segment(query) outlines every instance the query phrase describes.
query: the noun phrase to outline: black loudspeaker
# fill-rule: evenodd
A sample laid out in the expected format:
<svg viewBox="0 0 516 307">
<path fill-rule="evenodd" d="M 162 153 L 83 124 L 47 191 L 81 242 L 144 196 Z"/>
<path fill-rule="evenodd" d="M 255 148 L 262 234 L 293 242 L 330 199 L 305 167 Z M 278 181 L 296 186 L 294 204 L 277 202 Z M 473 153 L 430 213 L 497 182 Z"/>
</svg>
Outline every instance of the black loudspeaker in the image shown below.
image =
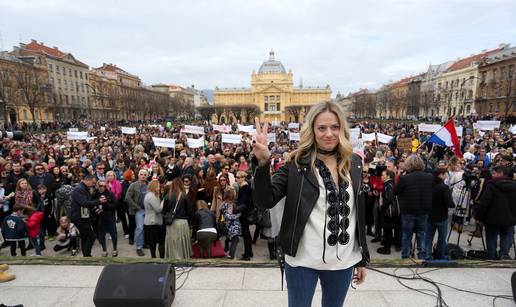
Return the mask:
<svg viewBox="0 0 516 307">
<path fill-rule="evenodd" d="M 125 265 L 109 265 L 105 266 L 99 278 L 96 286 L 93 300 L 96 307 L 170 307 L 175 297 L 175 271 L 172 265 L 168 264 L 129 264 Z"/>
</svg>

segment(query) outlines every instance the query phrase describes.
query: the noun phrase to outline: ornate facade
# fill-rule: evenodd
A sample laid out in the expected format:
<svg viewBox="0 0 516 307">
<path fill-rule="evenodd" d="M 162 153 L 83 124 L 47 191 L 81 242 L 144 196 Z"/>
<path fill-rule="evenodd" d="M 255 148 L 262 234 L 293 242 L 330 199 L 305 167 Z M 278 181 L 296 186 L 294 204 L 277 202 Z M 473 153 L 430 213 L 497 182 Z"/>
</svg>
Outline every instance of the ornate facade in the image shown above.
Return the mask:
<svg viewBox="0 0 516 307">
<path fill-rule="evenodd" d="M 254 116 L 258 115 L 262 120 L 266 119 L 270 122 L 275 121 L 283 121 L 302 122 L 305 115 L 311 105 L 327 100 L 331 99 L 331 90 L 329 86 L 321 87 L 303 87 L 302 83 L 298 86 L 293 86 L 293 75 L 291 71 L 286 72 L 285 68 L 281 62 L 275 59 L 274 53 L 272 50 L 269 55 L 269 60 L 264 62 L 259 69 L 257 74 L 254 70 L 251 76 L 251 88 L 216 88 L 214 94 L 214 102 L 213 113 L 211 118 L 214 123 L 251 122 Z"/>
</svg>

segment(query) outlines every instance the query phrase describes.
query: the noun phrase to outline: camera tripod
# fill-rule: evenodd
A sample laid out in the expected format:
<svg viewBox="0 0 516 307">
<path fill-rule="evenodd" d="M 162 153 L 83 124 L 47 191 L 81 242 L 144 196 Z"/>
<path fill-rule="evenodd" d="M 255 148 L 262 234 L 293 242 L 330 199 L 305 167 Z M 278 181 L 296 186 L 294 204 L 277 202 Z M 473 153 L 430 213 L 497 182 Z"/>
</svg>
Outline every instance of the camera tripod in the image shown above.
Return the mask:
<svg viewBox="0 0 516 307">
<path fill-rule="evenodd" d="M 448 234 L 447 243 L 449 242 L 452 230 L 456 231 L 458 235 L 457 240 L 457 247 L 459 244 L 464 225 L 464 221 L 467 215 L 470 204 L 471 196 L 471 186 L 466 181 L 464 185 L 461 189 L 459 196 L 458 201 L 455 205 L 452 216 L 450 224 L 450 230 Z M 457 183 L 461 182 L 465 180 L 460 180 L 452 185 L 459 184 Z M 482 236 L 482 240 L 484 244 L 484 241 Z"/>
</svg>

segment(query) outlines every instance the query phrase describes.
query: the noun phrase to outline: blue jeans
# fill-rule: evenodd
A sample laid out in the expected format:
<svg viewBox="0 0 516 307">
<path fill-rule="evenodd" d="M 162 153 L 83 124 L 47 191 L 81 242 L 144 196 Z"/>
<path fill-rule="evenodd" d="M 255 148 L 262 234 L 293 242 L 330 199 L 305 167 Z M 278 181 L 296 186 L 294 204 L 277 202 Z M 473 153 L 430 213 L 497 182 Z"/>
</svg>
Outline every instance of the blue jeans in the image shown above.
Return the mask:
<svg viewBox="0 0 516 307">
<path fill-rule="evenodd" d="M 342 307 L 353 275 L 353 266 L 347 269 L 331 271 L 329 270 L 319 270 L 303 267 L 293 267 L 285 263 L 285 274 L 288 291 L 288 307 L 308 307 L 312 306 L 312 301 L 318 279 L 320 280 L 322 292 L 322 307 Z"/>
<path fill-rule="evenodd" d="M 488 258 L 491 259 L 497 259 L 497 250 L 498 236 L 500 236 L 500 246 L 499 257 L 508 257 L 510 248 L 513 242 L 514 230 L 514 226 L 498 226 L 485 224 L 486 241 Z"/>
<path fill-rule="evenodd" d="M 436 231 L 438 232 L 437 244 L 435 250 L 434 259 L 446 259 L 446 248 L 447 242 L 446 242 L 448 230 L 448 219 L 440 222 L 433 223 L 429 221 L 427 225 L 426 238 L 426 254 L 429 259 L 432 255 L 432 246 L 434 236 Z"/>
<path fill-rule="evenodd" d="M 401 229 L 402 233 L 402 245 L 401 258 L 408 258 L 411 253 L 413 232 L 417 233 L 416 234 L 416 239 L 418 255 L 417 255 L 419 259 L 426 259 L 425 237 L 427 226 L 428 214 L 421 215 L 401 214 L 401 221 L 402 225 Z"/>
<path fill-rule="evenodd" d="M 138 250 L 143 248 L 144 240 L 144 236 L 143 231 L 145 211 L 144 209 L 140 209 L 135 215 L 136 224 L 135 235 L 135 241 L 136 249 Z"/>
</svg>

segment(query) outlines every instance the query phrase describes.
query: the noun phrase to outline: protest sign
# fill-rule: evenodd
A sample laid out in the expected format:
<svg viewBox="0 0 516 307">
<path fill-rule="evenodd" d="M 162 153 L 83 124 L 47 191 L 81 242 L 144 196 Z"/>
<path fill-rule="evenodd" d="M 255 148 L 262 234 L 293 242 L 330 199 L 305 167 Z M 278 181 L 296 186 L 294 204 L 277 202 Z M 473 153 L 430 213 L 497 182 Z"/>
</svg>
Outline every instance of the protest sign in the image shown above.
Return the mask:
<svg viewBox="0 0 516 307">
<path fill-rule="evenodd" d="M 438 124 L 419 124 L 418 126 L 418 130 L 421 132 L 431 132 L 433 133 L 439 130 L 442 126 Z"/>
<path fill-rule="evenodd" d="M 476 122 L 476 129 L 484 131 L 490 131 L 496 129 L 500 127 L 500 121 L 486 120 L 481 120 Z"/>
<path fill-rule="evenodd" d="M 122 127 L 121 130 L 123 134 L 136 134 L 136 128 L 134 127 Z"/>
<path fill-rule="evenodd" d="M 74 132 L 68 131 L 67 134 L 67 139 L 70 140 L 87 140 L 88 136 L 88 132 Z"/>
<path fill-rule="evenodd" d="M 204 137 L 202 137 L 197 139 L 191 138 L 187 138 L 187 143 L 188 147 L 193 148 L 202 148 L 204 145 Z"/>
<path fill-rule="evenodd" d="M 185 125 L 181 132 L 186 133 L 196 134 L 200 135 L 204 135 L 204 127 L 201 126 Z"/>
<path fill-rule="evenodd" d="M 240 144 L 242 140 L 242 136 L 239 134 L 222 134 L 222 143 L 239 144 Z"/>
<path fill-rule="evenodd" d="M 296 133 L 290 132 L 289 135 L 289 140 L 292 141 L 300 141 L 300 133 Z"/>
<path fill-rule="evenodd" d="M 378 142 L 386 144 L 390 143 L 393 137 L 385 134 L 379 133 L 377 133 L 377 136 Z"/>
<path fill-rule="evenodd" d="M 367 134 L 368 133 L 362 133 L 362 139 L 364 142 L 367 141 L 374 141 L 376 137 L 375 138 L 375 133 L 371 133 Z"/>
<path fill-rule="evenodd" d="M 275 143 L 276 141 L 276 134 L 274 133 L 268 133 L 267 138 L 268 136 L 268 143 Z"/>
<path fill-rule="evenodd" d="M 289 129 L 299 129 L 300 126 L 299 123 L 289 123 L 288 126 Z"/>
<path fill-rule="evenodd" d="M 213 124 L 213 130 L 216 131 L 227 133 L 229 133 L 231 131 L 231 127 L 230 126 L 222 125 L 217 125 Z"/>
<path fill-rule="evenodd" d="M 253 125 L 242 125 L 238 124 L 238 131 L 250 133 L 254 131 L 255 130 Z"/>
<path fill-rule="evenodd" d="M 397 147 L 398 149 L 410 152 L 412 147 L 412 139 L 408 137 L 404 137 L 406 138 L 399 138 L 397 141 Z"/>
<path fill-rule="evenodd" d="M 154 143 L 155 147 L 156 146 L 171 148 L 175 148 L 175 139 L 153 137 L 152 139 Z"/>
<path fill-rule="evenodd" d="M 69 128 L 68 131 L 71 132 L 77 132 L 80 130 L 77 128 Z"/>
</svg>

